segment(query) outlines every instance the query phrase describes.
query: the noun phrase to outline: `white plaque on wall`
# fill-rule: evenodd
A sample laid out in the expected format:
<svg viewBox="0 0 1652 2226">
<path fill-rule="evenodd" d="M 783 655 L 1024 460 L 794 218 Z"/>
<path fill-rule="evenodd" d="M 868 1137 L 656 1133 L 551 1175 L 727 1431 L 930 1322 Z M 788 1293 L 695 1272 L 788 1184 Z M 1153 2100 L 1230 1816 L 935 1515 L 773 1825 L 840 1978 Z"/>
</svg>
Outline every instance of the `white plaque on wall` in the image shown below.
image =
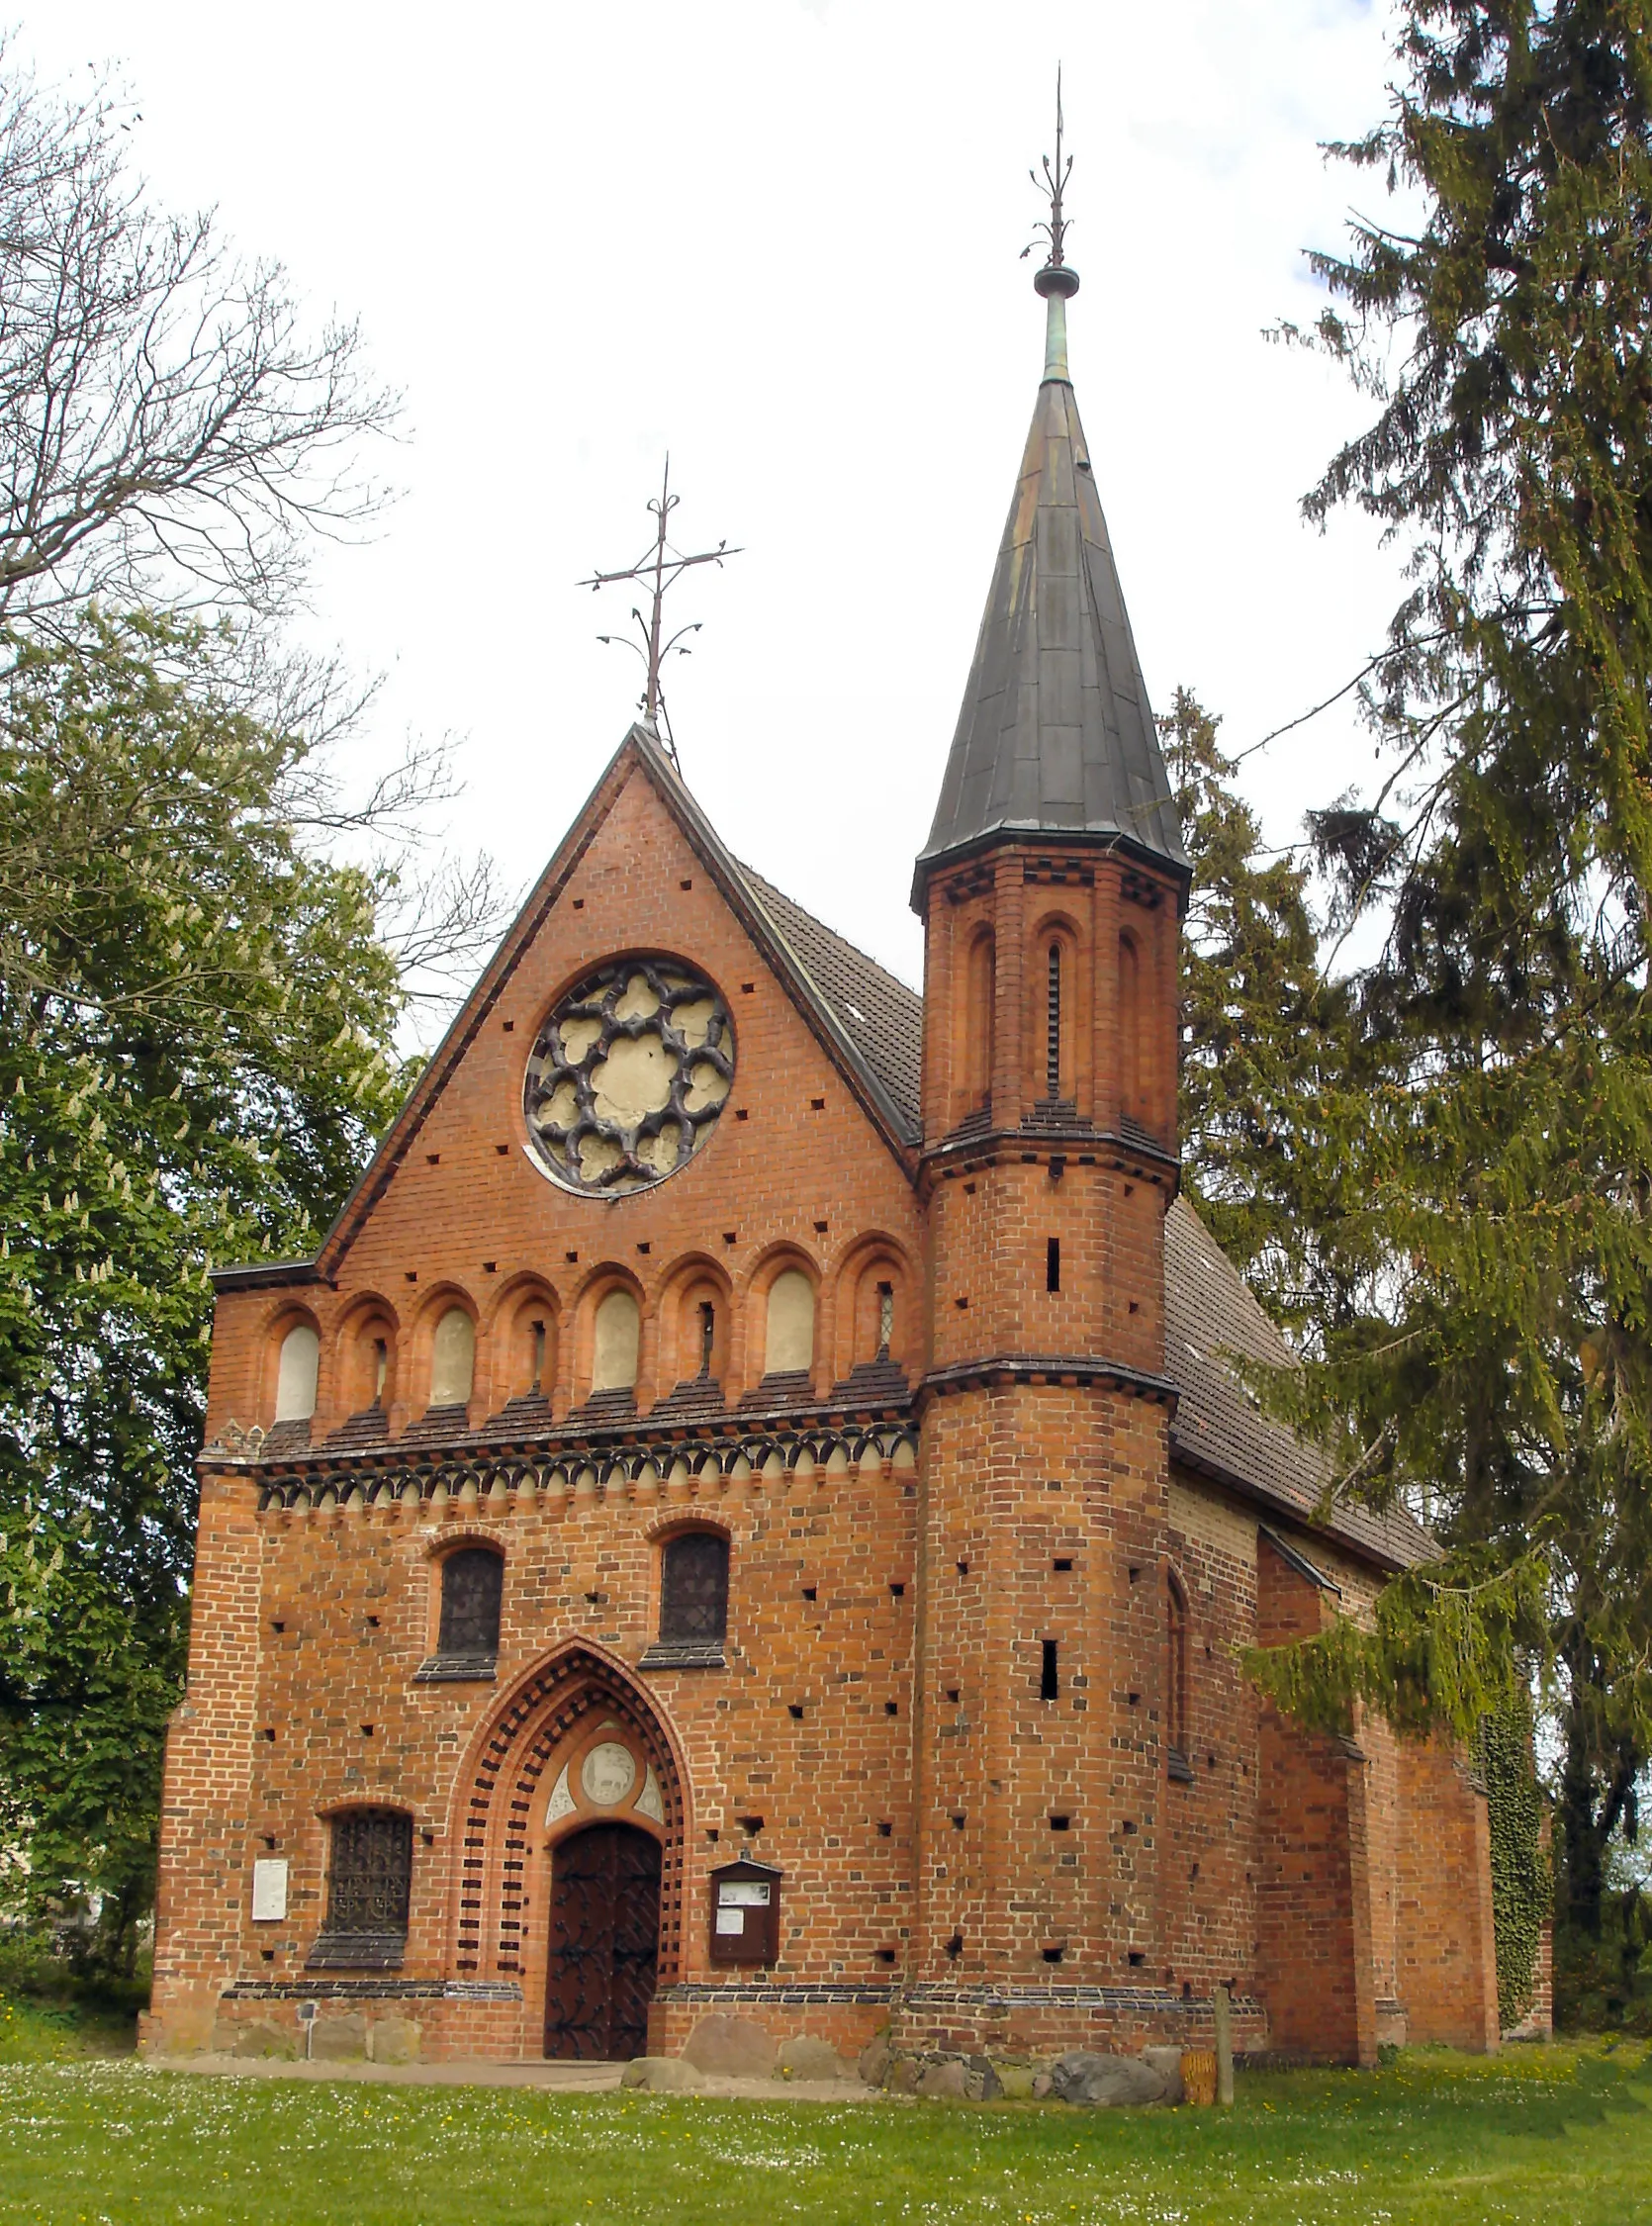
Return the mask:
<svg viewBox="0 0 1652 2226">
<path fill-rule="evenodd" d="M 252 1867 L 252 1897 L 251 1915 L 254 1922 L 285 1920 L 287 1912 L 288 1861 L 282 1858 L 264 1858 L 255 1860 Z"/>
</svg>

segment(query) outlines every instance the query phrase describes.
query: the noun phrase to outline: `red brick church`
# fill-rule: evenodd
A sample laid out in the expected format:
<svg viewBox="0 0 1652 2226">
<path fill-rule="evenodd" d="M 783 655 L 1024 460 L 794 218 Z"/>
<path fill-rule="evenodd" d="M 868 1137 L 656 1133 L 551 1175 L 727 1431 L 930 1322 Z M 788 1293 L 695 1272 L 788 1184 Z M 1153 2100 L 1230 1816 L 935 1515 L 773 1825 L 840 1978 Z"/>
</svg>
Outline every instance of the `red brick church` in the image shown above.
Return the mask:
<svg viewBox="0 0 1652 2226">
<path fill-rule="evenodd" d="M 1355 1615 L 1428 1543 L 1408 1521 L 1342 1505 L 1321 1520 L 1318 1460 L 1247 1398 L 1230 1355 L 1280 1356 L 1280 1341 L 1177 1189 L 1177 938 L 1190 876 L 1067 368 L 1059 241 L 1047 269 L 1048 356 L 935 816 L 912 885 L 927 944 L 922 998 L 729 853 L 646 724 L 628 733 L 314 1259 L 219 1272 L 188 1691 L 169 1734 L 150 2046 L 524 2058 L 676 2053 L 713 2016 L 765 2053 L 806 2034 L 851 2058 L 870 2041 L 1013 2058 L 1209 2039 L 1213 1989 L 1231 1986 L 1238 2045 L 1367 2064 L 1383 2040 L 1497 2043 L 1486 1804 L 1455 1755 L 1365 1724 L 1356 1743 L 1308 1734 L 1257 1702 L 1234 1655 Z"/>
</svg>

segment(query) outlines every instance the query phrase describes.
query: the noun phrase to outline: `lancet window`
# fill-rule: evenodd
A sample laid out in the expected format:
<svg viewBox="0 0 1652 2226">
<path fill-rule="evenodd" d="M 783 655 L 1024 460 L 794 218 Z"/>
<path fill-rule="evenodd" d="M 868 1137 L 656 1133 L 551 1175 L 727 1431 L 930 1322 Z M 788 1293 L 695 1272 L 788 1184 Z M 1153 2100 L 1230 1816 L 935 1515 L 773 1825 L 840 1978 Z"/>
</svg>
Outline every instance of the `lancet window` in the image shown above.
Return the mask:
<svg viewBox="0 0 1652 2226">
<path fill-rule="evenodd" d="M 721 1645 L 727 1631 L 729 1552 L 727 1539 L 715 1532 L 691 1531 L 667 1540 L 662 1557 L 660 1639 L 663 1644 Z"/>
<path fill-rule="evenodd" d="M 486 1547 L 464 1547 L 448 1555 L 441 1565 L 441 1597 L 438 1653 L 445 1661 L 474 1660 L 492 1667 L 498 1653 L 503 1590 L 504 1560 L 499 1553 Z"/>
</svg>

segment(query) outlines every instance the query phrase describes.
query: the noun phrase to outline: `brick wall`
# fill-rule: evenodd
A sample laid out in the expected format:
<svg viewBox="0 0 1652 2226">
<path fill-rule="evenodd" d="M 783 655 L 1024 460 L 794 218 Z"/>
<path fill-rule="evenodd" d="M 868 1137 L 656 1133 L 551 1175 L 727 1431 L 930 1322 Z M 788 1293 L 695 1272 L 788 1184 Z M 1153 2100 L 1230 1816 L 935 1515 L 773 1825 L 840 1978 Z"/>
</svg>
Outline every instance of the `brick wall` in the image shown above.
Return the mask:
<svg viewBox="0 0 1652 2226">
<path fill-rule="evenodd" d="M 1461 1758 L 1438 1738 L 1401 1743 L 1400 1758 L 1401 1801 L 1406 1822 L 1398 1869 L 1398 1989 L 1406 2009 L 1409 2041 L 1482 2050 L 1496 2049 L 1500 2040 L 1490 1883 L 1490 1848 L 1485 1798 L 1471 1780 Z"/>
<path fill-rule="evenodd" d="M 1377 1732 L 1361 1760 L 1257 1709 L 1234 1648 L 1311 1627 L 1322 1598 L 1257 1535 L 1256 1510 L 1217 1485 L 1169 1470 L 1161 1219 L 1173 1183 L 1175 906 L 1108 860 L 1046 860 L 1016 846 L 932 889 L 924 1153 L 891 1137 L 726 899 L 713 869 L 632 751 L 610 769 L 313 1274 L 224 1291 L 216 1322 L 189 1687 L 169 1739 L 151 2046 L 201 2047 L 252 2021 L 295 2036 L 297 2002 L 420 2030 L 426 2054 L 538 2055 L 544 2042 L 549 1903 L 559 1838 L 593 1811 L 561 1805 L 594 1738 L 627 1745 L 659 1810 L 626 1812 L 664 1848 L 661 1967 L 650 2045 L 680 2047 L 704 2015 L 730 2013 L 854 2049 L 889 2019 L 905 2044 L 1032 2050 L 1207 2038 L 1213 1985 L 1235 1986 L 1240 2041 L 1367 2060 L 1376 1998 L 1413 1992 L 1428 2030 L 1449 2017 L 1451 1985 L 1423 1977 L 1481 1859 L 1457 1776 L 1410 1764 Z M 556 997 L 613 951 L 678 953 L 712 978 L 734 1018 L 735 1083 L 711 1140 L 666 1184 L 610 1201 L 570 1196 L 535 1166 L 522 1118 L 522 1067 Z M 384 1975 L 315 1972 L 331 1816 L 360 1805 L 395 1807 L 413 1824 L 413 1901 L 402 1968 Z M 655 1668 L 662 1539 L 684 1524 L 715 1527 L 730 1540 L 730 1623 L 723 1667 Z M 425 1683 L 444 1549 L 468 1539 L 505 1556 L 501 1650 L 494 1679 Z M 772 1970 L 731 1971 L 709 1960 L 710 1871 L 744 1851 L 782 1871 L 780 1954 Z M 816 1290 L 813 1377 L 781 1411 L 762 1393 L 768 1283 L 796 1265 Z M 959 971 L 983 924 L 996 936 L 991 1106 L 963 1141 L 951 1133 L 967 1098 Z M 279 1339 L 301 1318 L 318 1328 L 321 1367 L 309 1446 L 261 1453 L 237 1434 L 272 1422 Z M 590 1416 L 594 1311 L 616 1281 L 635 1292 L 642 1320 L 635 1414 Z M 1039 1096 L 1044 942 L 1066 936 L 1070 1108 L 1020 1128 Z M 427 1437 L 433 1323 L 455 1303 L 475 1322 L 477 1368 L 469 1414 Z M 1119 937 L 1137 941 L 1143 1010 L 1136 1128 L 1121 1133 Z M 383 1443 L 326 1447 L 364 1401 L 361 1337 L 388 1344 Z M 1186 1754 L 1166 1753 L 1171 1578 L 1185 1599 Z M 474 1436 L 529 1385 L 533 1321 L 545 1325 L 544 1411 L 517 1438 Z M 698 1303 L 714 1305 L 716 1400 L 659 1409 L 696 1368 Z M 253 1923 L 250 1865 L 265 1854 L 288 1863 L 287 1917 Z M 877 1351 L 879 1282 L 894 1289 L 893 1385 L 848 1382 Z M 1443 1827 L 1436 1868 L 1400 1873 L 1412 1804 Z M 1367 1604 L 1373 1572 L 1305 1544 Z M 1470 1923 L 1451 1950 L 1472 1994 L 1481 1934 Z"/>
</svg>

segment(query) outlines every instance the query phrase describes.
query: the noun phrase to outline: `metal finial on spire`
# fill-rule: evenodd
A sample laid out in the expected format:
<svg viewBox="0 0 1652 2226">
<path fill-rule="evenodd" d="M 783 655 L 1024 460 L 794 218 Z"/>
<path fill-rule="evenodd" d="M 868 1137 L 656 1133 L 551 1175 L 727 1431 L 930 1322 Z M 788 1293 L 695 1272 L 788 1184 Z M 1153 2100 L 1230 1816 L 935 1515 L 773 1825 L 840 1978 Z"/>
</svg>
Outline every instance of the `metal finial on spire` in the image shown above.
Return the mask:
<svg viewBox="0 0 1652 2226">
<path fill-rule="evenodd" d="M 1049 253 L 1046 265 L 1034 282 L 1041 295 L 1052 290 L 1039 283 L 1049 272 L 1065 268 L 1064 240 L 1068 223 L 1063 211 L 1064 189 L 1072 168 L 1072 156 L 1063 154 L 1064 126 L 1061 89 L 1061 68 L 1057 65 L 1055 151 L 1054 163 L 1048 153 L 1042 159 L 1043 182 L 1041 187 L 1039 171 L 1030 169 L 1031 180 L 1049 199 L 1051 215 L 1034 229 L 1047 240 Z M 1068 292 L 1076 290 L 1076 274 L 1072 274 L 1073 282 Z M 1030 244 L 1023 252 L 1024 257 L 1034 251 Z"/>
<path fill-rule="evenodd" d="M 1034 184 L 1049 197 L 1050 217 L 1035 228 L 1036 239 L 1023 250 L 1024 258 L 1032 253 L 1041 236 L 1048 248 L 1047 260 L 1034 279 L 1035 291 L 1047 301 L 1047 348 L 1044 380 L 1069 381 L 1066 352 L 1065 302 L 1079 290 L 1079 275 L 1065 261 L 1064 241 L 1069 220 L 1064 216 L 1063 193 L 1072 168 L 1072 157 L 1063 151 L 1064 124 L 1061 93 L 1061 69 L 1057 66 L 1055 151 L 1054 164 L 1048 154 L 1042 158 L 1043 184 L 1038 170 L 1029 171 Z"/>
<path fill-rule="evenodd" d="M 646 670 L 645 691 L 639 701 L 644 723 L 663 744 L 679 774 L 682 768 L 666 712 L 661 682 L 662 665 L 671 654 L 688 655 L 683 638 L 701 629 L 698 620 L 685 625 L 662 641 L 664 595 L 686 569 L 708 563 L 721 564 L 726 555 L 743 552 L 721 541 L 715 550 L 687 555 L 678 553 L 669 543 L 666 522 L 681 499 L 670 491 L 668 452 L 660 495 L 646 506 L 657 521 L 654 544 L 628 569 L 593 576 L 577 584 L 594 589 L 624 582 L 652 583 L 651 609 L 647 619 L 634 605 L 631 614 L 640 629 L 641 643 L 623 635 L 598 635 L 603 644 L 618 641 L 642 655 Z"/>
</svg>

